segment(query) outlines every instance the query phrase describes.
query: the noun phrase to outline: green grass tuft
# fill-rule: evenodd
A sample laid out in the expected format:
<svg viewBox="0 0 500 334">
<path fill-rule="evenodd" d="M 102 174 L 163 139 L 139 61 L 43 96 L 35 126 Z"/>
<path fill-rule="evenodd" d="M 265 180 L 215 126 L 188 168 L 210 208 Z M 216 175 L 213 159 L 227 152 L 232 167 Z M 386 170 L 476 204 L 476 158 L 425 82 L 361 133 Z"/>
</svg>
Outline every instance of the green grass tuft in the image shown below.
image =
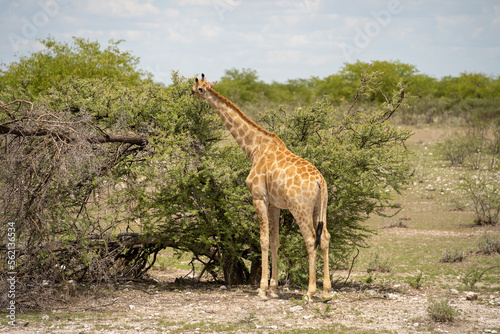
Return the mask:
<svg viewBox="0 0 500 334">
<path fill-rule="evenodd" d="M 449 300 L 445 299 L 437 300 L 431 299 L 427 308 L 427 312 L 429 316 L 433 321 L 442 323 L 449 322 L 453 322 L 459 313 L 459 312 L 449 305 Z"/>
</svg>

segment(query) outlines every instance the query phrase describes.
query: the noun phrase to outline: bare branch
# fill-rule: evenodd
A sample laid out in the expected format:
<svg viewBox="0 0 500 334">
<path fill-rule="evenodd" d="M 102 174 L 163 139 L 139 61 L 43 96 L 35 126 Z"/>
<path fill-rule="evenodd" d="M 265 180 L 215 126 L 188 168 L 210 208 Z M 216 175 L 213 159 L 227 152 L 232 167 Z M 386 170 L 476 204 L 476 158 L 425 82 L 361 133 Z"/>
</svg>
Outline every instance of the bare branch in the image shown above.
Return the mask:
<svg viewBox="0 0 500 334">
<path fill-rule="evenodd" d="M 42 128 L 40 128 L 33 130 L 28 130 L 16 128 L 10 128 L 5 123 L 0 125 L 0 134 L 8 134 L 18 136 L 28 137 L 51 136 L 61 141 L 70 142 L 76 141 L 76 138 L 71 136 L 67 133 L 54 131 Z M 86 138 L 86 140 L 91 143 L 124 143 L 142 146 L 146 145 L 148 141 L 146 137 L 138 135 L 122 135 L 118 134 L 112 135 L 100 135 Z"/>
</svg>

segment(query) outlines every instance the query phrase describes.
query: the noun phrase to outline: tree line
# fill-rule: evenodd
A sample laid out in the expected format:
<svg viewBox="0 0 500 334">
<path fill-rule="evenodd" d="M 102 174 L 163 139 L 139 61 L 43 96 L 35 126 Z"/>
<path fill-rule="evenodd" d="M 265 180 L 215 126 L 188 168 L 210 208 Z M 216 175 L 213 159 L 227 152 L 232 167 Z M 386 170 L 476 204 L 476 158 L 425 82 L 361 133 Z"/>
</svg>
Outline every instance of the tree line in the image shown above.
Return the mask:
<svg viewBox="0 0 500 334">
<path fill-rule="evenodd" d="M 274 82 L 266 83 L 258 79 L 257 71 L 250 69 L 229 69 L 221 79 L 218 87 L 221 93 L 231 97 L 235 100 L 244 103 L 255 103 L 259 99 L 263 97 L 271 103 L 309 103 L 317 98 L 326 97 L 333 101 L 339 101 L 350 98 L 354 95 L 361 82 L 362 74 L 369 66 L 371 72 L 383 72 L 383 78 L 377 85 L 380 90 L 385 92 L 393 90 L 399 82 L 404 83 L 411 94 L 420 98 L 448 98 L 457 100 L 471 98 L 500 98 L 500 76 L 491 76 L 481 73 L 470 73 L 464 72 L 457 76 L 446 76 L 442 78 L 436 78 L 419 72 L 415 66 L 397 61 L 375 61 L 371 63 L 358 61 L 354 63 L 347 63 L 336 73 L 323 78 L 313 77 L 306 79 L 293 79 L 283 83 Z M 368 93 L 364 98 L 368 101 L 374 101 L 383 102 L 383 96 L 375 90 Z"/>
</svg>

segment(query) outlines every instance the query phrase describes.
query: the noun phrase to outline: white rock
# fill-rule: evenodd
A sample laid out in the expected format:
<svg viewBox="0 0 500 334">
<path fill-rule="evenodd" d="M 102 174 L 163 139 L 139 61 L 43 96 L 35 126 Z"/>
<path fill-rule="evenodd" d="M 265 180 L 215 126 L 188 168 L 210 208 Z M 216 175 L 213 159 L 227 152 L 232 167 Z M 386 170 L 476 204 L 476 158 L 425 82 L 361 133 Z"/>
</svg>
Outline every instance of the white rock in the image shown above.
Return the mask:
<svg viewBox="0 0 500 334">
<path fill-rule="evenodd" d="M 129 305 L 129 309 L 132 310 L 134 310 L 136 308 L 135 305 Z"/>
<path fill-rule="evenodd" d="M 299 305 L 297 306 L 292 307 L 288 310 L 293 313 L 299 312 L 303 310 L 303 307 Z"/>
<path fill-rule="evenodd" d="M 371 289 L 368 290 L 367 289 L 365 293 L 369 296 L 375 296 L 377 293 L 375 290 Z"/>
<path fill-rule="evenodd" d="M 465 293 L 465 295 L 466 299 L 471 301 L 479 299 L 478 298 L 478 294 L 473 292 L 469 292 L 471 291 Z"/>
</svg>

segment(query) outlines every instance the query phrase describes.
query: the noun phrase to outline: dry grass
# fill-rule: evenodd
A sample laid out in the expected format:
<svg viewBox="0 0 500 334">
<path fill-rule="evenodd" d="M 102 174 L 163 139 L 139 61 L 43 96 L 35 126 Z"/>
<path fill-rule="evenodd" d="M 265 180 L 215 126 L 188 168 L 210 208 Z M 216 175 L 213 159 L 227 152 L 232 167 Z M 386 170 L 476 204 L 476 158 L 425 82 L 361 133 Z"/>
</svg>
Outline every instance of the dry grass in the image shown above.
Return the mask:
<svg viewBox="0 0 500 334">
<path fill-rule="evenodd" d="M 428 285 L 435 285 L 435 282 L 447 282 L 443 285 L 447 287 L 454 284 L 461 285 L 456 278 L 462 275 L 472 266 L 487 268 L 500 263 L 498 255 L 484 256 L 479 253 L 486 231 L 492 240 L 500 236 L 500 226 L 479 227 L 474 224 L 475 215 L 457 189 L 462 176 L 475 173 L 467 168 L 450 167 L 436 155 L 434 150 L 437 140 L 444 138 L 451 130 L 447 128 L 414 128 L 415 135 L 408 148 L 415 152 L 416 173 L 414 183 L 394 200 L 403 208 L 395 217 L 389 218 L 373 215 L 365 224 L 379 233 L 369 240 L 370 248 L 362 249 L 354 270 L 360 272 L 365 271 L 374 254 L 390 260 L 393 265 L 391 279 L 411 276 L 418 272 L 422 272 Z M 500 288 L 500 268 L 489 272 L 483 279 L 482 288 L 497 292 Z M 463 254 L 462 261 L 440 262 L 446 250 L 453 250 L 458 254 Z M 394 221 L 404 223 L 405 228 L 386 228 L 394 225 Z M 452 282 L 449 277 L 455 277 Z"/>
</svg>

